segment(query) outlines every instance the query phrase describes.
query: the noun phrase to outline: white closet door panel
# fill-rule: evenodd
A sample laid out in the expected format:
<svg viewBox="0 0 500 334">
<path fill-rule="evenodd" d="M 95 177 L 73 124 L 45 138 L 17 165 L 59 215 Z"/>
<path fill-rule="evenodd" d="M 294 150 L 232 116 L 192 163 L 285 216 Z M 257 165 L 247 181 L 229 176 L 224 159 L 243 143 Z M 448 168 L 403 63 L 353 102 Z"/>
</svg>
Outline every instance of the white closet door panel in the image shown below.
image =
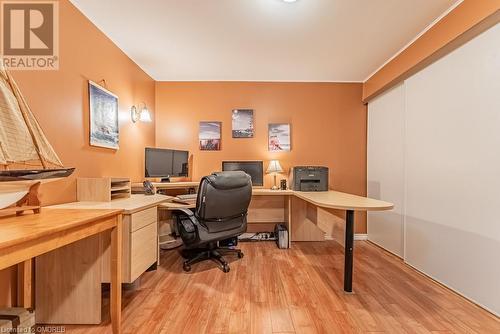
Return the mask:
<svg viewBox="0 0 500 334">
<path fill-rule="evenodd" d="M 500 315 L 500 219 L 497 212 L 500 207 L 500 25 L 497 25 L 405 81 L 406 101 L 406 226 L 405 261 L 496 313 Z"/>
<path fill-rule="evenodd" d="M 401 84 L 373 100 L 368 104 L 368 145 L 367 149 L 368 159 L 367 177 L 368 181 L 368 197 L 386 200 L 395 204 L 394 210 L 387 212 L 368 212 L 368 239 L 376 244 L 401 257 L 403 256 L 403 230 L 404 169 L 404 85 Z"/>
</svg>

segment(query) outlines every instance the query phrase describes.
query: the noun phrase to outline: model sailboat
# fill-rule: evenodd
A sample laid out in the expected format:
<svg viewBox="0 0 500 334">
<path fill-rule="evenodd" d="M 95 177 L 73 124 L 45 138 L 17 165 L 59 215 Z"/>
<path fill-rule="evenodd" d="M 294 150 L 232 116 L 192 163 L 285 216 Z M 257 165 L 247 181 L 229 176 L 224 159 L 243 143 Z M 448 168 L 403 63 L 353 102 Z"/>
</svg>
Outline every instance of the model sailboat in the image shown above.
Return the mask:
<svg viewBox="0 0 500 334">
<path fill-rule="evenodd" d="M 0 213 L 11 212 L 17 213 L 27 210 L 39 211 L 40 205 L 37 192 L 40 183 L 71 175 L 75 168 L 64 168 L 59 158 L 45 136 L 39 124 L 28 106 L 17 85 L 8 71 L 0 63 Z"/>
</svg>

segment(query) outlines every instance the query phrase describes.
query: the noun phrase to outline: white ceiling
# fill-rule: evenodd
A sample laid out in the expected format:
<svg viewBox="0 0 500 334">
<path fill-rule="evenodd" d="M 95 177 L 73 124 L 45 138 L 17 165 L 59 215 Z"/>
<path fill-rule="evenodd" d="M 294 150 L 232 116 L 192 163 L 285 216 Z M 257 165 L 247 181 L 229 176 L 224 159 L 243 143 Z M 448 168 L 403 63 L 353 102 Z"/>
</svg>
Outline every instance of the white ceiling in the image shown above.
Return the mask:
<svg viewBox="0 0 500 334">
<path fill-rule="evenodd" d="M 83 13 L 134 61 L 157 81 L 229 81 L 233 80 L 250 81 L 314 81 L 357 82 L 364 81 L 372 73 L 442 14 L 460 0 L 299 0 L 294 3 L 286 3 L 280 0 L 71 0 Z"/>
</svg>

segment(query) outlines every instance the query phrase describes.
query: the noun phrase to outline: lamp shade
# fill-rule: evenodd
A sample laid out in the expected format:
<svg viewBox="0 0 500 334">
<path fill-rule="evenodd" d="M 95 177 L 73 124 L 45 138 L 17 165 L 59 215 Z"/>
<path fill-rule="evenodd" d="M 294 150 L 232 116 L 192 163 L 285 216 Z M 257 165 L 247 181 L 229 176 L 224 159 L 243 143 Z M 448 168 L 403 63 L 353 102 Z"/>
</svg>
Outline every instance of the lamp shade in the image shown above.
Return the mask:
<svg viewBox="0 0 500 334">
<path fill-rule="evenodd" d="M 280 164 L 279 160 L 271 160 L 266 171 L 266 173 L 279 173 L 283 172 L 283 170 Z"/>
<path fill-rule="evenodd" d="M 140 117 L 139 118 L 141 122 L 152 122 L 151 114 L 146 106 L 144 106 L 140 113 Z"/>
</svg>

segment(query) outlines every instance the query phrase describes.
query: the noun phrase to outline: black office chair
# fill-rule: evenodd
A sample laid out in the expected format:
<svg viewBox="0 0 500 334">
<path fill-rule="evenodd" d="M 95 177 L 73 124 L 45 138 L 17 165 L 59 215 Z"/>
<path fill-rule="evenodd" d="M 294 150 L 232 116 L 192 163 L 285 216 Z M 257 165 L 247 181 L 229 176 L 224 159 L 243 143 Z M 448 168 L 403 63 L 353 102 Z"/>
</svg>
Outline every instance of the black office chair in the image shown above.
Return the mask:
<svg viewBox="0 0 500 334">
<path fill-rule="evenodd" d="M 186 260 L 183 265 L 183 269 L 187 272 L 191 270 L 191 264 L 210 259 L 219 264 L 224 272 L 230 272 L 229 264 L 224 260 L 223 255 L 230 253 L 236 254 L 240 258 L 244 257 L 241 250 L 224 247 L 219 247 L 218 242 L 239 236 L 247 230 L 247 211 L 251 199 L 252 189 L 251 177 L 242 171 L 227 171 L 214 173 L 201 179 L 199 186 L 195 211 L 180 209 L 173 212 L 175 219 L 177 232 L 181 237 L 184 243 L 184 248 L 181 253 Z"/>
</svg>

